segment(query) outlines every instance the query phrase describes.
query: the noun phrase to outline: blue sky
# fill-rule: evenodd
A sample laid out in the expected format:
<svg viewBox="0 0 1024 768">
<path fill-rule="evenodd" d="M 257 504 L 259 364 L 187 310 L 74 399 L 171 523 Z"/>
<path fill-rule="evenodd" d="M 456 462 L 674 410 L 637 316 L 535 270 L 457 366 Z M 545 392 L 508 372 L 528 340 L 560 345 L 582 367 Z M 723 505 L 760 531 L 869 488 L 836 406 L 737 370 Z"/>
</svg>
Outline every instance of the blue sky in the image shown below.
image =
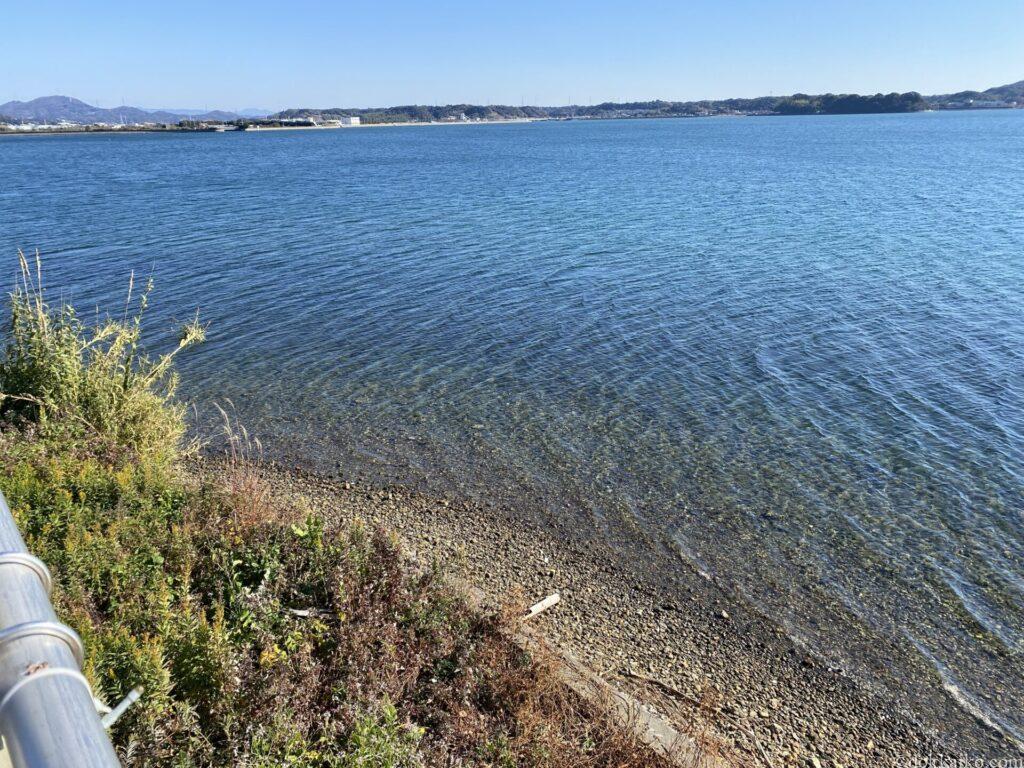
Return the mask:
<svg viewBox="0 0 1024 768">
<path fill-rule="evenodd" d="M 367 106 L 418 103 L 594 103 L 606 100 L 691 99 L 805 92 L 948 91 L 986 87 L 1024 79 L 1024 3 L 1020 0 L 861 0 L 744 0 L 540 2 L 525 0 L 335 2 L 230 0 L 156 2 L 11 0 L 3 5 L 4 47 L 0 102 L 60 93 L 109 107 L 124 103 L 146 107 L 206 108 Z"/>
</svg>

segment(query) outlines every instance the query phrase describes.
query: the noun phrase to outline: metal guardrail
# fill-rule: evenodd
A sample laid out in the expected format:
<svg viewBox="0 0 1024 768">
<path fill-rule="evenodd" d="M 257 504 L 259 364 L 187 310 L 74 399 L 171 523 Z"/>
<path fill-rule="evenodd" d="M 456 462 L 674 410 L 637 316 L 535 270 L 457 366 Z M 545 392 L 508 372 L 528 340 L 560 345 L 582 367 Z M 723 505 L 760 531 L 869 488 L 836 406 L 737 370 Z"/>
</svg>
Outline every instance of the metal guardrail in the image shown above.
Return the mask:
<svg viewBox="0 0 1024 768">
<path fill-rule="evenodd" d="M 4 741 L 0 761 L 8 760 L 14 768 L 116 768 L 120 765 L 96 708 L 89 684 L 82 674 L 83 647 L 78 634 L 58 621 L 49 599 L 52 582 L 47 566 L 28 552 L 5 499 L 0 492 L 0 736 Z"/>
</svg>

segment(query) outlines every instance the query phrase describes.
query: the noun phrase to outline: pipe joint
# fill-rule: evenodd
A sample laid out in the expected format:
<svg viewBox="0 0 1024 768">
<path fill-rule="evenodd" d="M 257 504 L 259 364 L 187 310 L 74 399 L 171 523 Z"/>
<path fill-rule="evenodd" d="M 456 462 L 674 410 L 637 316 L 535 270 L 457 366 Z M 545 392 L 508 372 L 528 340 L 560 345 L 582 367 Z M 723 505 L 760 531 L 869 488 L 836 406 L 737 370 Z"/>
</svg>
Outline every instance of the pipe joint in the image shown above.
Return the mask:
<svg viewBox="0 0 1024 768">
<path fill-rule="evenodd" d="M 0 553 L 0 566 L 5 565 L 14 565 L 27 568 L 35 573 L 39 579 L 47 595 L 51 594 L 53 585 L 51 573 L 47 567 L 40 559 L 26 552 L 10 551 Z"/>
<path fill-rule="evenodd" d="M 49 621 L 33 621 L 22 623 L 0 630 L 0 650 L 5 645 L 12 642 L 30 637 L 48 636 L 62 640 L 68 645 L 80 669 L 84 664 L 84 647 L 80 638 L 76 632 L 66 625 Z"/>
</svg>

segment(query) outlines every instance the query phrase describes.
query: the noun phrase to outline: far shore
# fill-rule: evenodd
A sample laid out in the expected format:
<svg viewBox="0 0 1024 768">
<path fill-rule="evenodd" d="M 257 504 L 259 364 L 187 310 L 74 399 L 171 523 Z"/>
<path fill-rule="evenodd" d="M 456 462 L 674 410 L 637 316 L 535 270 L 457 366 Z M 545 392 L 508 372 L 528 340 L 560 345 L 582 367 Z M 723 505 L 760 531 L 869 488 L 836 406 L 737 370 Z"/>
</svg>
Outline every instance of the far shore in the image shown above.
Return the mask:
<svg viewBox="0 0 1024 768">
<path fill-rule="evenodd" d="M 354 125 L 291 125 L 263 126 L 251 125 L 244 129 L 226 127 L 222 130 L 213 127 L 203 128 L 151 125 L 117 127 L 77 126 L 57 126 L 28 129 L 8 128 L 0 129 L 0 136 L 67 135 L 95 134 L 106 135 L 137 133 L 261 133 L 271 131 L 308 131 L 389 127 L 522 124 L 540 122 L 628 120 L 681 120 L 702 118 L 848 116 L 844 113 L 825 113 L 813 115 L 795 115 L 740 113 L 717 113 L 673 116 L 661 115 L 652 116 L 568 117 L 546 117 L 502 118 L 467 120 L 379 122 Z M 879 114 L 926 114 L 949 111 L 1006 111 L 1001 107 L 980 107 L 967 110 L 942 110 L 928 109 L 915 112 L 881 113 L 854 113 L 858 115 Z"/>
<path fill-rule="evenodd" d="M 412 121 L 396 122 L 362 123 L 358 125 L 324 125 L 302 126 L 250 126 L 243 132 L 287 131 L 296 130 L 324 130 L 393 127 L 428 126 L 462 126 L 504 124 L 517 124 L 548 121 L 552 118 L 511 118 L 509 119 L 495 119 L 464 121 Z"/>
<path fill-rule="evenodd" d="M 302 125 L 262 126 L 252 125 L 243 130 L 231 128 L 221 131 L 213 129 L 195 129 L 175 127 L 148 126 L 117 128 L 100 128 L 87 126 L 42 128 L 26 130 L 0 130 L 0 136 L 67 135 L 95 134 L 106 135 L 137 133 L 261 133 L 271 131 L 279 131 L 332 130 L 386 127 L 477 125 L 518 124 L 547 121 L 552 118 L 511 118 L 464 121 L 418 121 L 367 123 L 356 125 Z"/>
</svg>

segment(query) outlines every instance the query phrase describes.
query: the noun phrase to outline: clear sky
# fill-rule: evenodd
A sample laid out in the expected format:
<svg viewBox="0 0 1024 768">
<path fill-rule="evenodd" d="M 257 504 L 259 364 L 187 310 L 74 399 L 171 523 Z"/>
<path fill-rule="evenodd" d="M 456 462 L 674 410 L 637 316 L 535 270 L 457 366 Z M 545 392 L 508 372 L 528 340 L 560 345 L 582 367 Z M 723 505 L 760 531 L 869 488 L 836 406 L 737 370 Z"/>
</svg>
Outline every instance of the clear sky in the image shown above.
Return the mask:
<svg viewBox="0 0 1024 768">
<path fill-rule="evenodd" d="M 868 92 L 917 90 L 927 94 L 993 86 L 1024 79 L 1024 0 L 735 0 L 617 1 L 456 0 L 363 2 L 295 0 L 172 0 L 82 0 L 71 2 L 1 0 L 0 11 L 4 42 L 0 102 L 55 94 L 70 95 L 107 108 L 123 103 L 149 108 L 263 108 L 397 105 L 413 103 L 524 103 L 544 105 L 654 99 L 683 100 L 807 92 Z"/>
</svg>

